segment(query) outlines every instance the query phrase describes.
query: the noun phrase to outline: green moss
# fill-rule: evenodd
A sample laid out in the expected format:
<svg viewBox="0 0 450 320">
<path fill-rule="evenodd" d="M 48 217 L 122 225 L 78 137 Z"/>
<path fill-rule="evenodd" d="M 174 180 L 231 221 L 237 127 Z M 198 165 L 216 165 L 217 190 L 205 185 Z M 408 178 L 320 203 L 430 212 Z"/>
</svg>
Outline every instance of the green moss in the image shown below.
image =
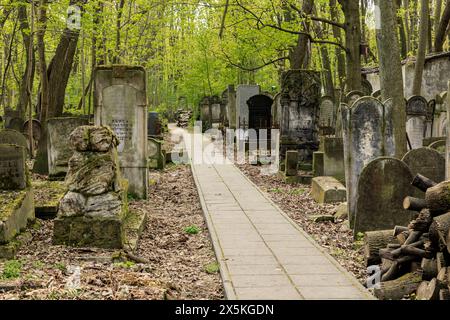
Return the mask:
<svg viewBox="0 0 450 320">
<path fill-rule="evenodd" d="M 16 210 L 20 208 L 27 194 L 27 189 L 22 191 L 0 191 L 0 221 L 4 221 Z"/>
<path fill-rule="evenodd" d="M 213 274 L 219 272 L 220 268 L 218 263 L 216 262 L 212 262 L 214 263 L 211 263 L 205 266 L 205 271 L 210 274 Z"/>
<path fill-rule="evenodd" d="M 15 279 L 19 277 L 21 272 L 22 267 L 22 263 L 18 260 L 8 260 L 4 265 L 3 271 L 0 277 L 2 279 Z"/>
</svg>

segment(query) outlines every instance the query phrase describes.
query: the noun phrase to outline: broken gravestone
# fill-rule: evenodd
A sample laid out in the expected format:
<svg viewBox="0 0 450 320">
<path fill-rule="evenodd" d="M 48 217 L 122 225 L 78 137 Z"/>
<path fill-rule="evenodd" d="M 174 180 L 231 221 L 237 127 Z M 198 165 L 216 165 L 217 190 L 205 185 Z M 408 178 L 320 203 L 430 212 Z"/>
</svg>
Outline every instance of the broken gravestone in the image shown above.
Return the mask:
<svg viewBox="0 0 450 320">
<path fill-rule="evenodd" d="M 406 163 L 414 176 L 420 174 L 438 183 L 439 183 L 445 180 L 445 160 L 444 156 L 437 151 L 433 149 L 424 147 L 426 148 L 415 149 L 410 151 L 403 157 L 402 161 Z"/>
<path fill-rule="evenodd" d="M 54 231 L 53 240 L 55 244 L 62 244 L 76 246 L 88 246 L 106 248 L 122 248 L 124 241 L 124 221 L 128 213 L 127 192 L 127 181 L 121 177 L 116 146 L 119 145 L 119 140 L 109 127 L 93 126 L 81 126 L 74 130 L 70 136 L 70 143 L 74 151 L 69 163 L 69 168 L 66 178 L 66 183 L 68 191 L 60 203 L 57 217 L 54 222 Z"/>
<path fill-rule="evenodd" d="M 329 203 L 342 202 L 346 201 L 346 190 L 344 186 L 337 180 L 333 177 L 321 176 L 323 177 L 316 177 L 312 179 L 312 185 L 311 194 L 313 198 L 316 202 L 321 204 L 325 203 Z"/>
<path fill-rule="evenodd" d="M 88 124 L 88 120 L 77 117 L 71 117 L 69 118 L 52 118 L 47 121 L 47 150 L 49 170 L 49 178 L 53 180 L 54 179 L 64 178 L 68 170 L 68 163 L 73 154 L 73 151 L 69 142 L 69 136 L 77 127 Z"/>
<path fill-rule="evenodd" d="M 343 136 L 344 150 L 345 178 L 346 182 L 349 213 L 349 220 L 352 227 L 356 213 L 356 205 L 358 194 L 358 181 L 362 170 L 369 162 L 378 157 L 383 156 L 393 156 L 395 153 L 395 148 L 393 134 L 392 114 L 393 110 L 392 100 L 388 100 L 384 104 L 378 100 L 372 97 L 362 97 L 353 103 L 352 107 L 342 106 Z"/>
<path fill-rule="evenodd" d="M 16 145 L 6 144 L 0 144 L 0 258 L 12 259 L 17 249 L 16 244 L 12 241 L 21 231 L 25 229 L 28 223 L 34 219 L 34 203 L 32 190 L 26 165 L 26 153 L 25 148 Z"/>
<path fill-rule="evenodd" d="M 123 175 L 129 182 L 129 192 L 139 198 L 146 198 L 148 187 L 147 144 L 147 118 L 146 73 L 142 67 L 122 66 L 113 66 L 111 67 L 103 66 L 97 68 L 95 72 L 95 93 L 94 97 L 95 109 L 95 125 L 109 126 L 116 135 L 119 141 L 117 148 L 119 156 L 120 167 Z"/>
<path fill-rule="evenodd" d="M 414 212 L 403 209 L 403 201 L 405 197 L 413 193 L 414 189 L 411 185 L 413 176 L 407 165 L 403 162 L 397 159 L 389 157 L 381 157 L 372 161 L 363 169 L 359 178 L 357 193 L 357 200 L 356 209 L 354 217 L 354 233 L 355 237 L 359 232 L 393 229 L 396 225 L 407 226 L 413 217 Z"/>
<path fill-rule="evenodd" d="M 164 168 L 166 161 L 166 157 L 162 150 L 163 141 L 158 139 L 153 138 L 149 138 L 147 146 L 148 146 L 149 168 L 152 169 L 164 169 Z"/>
</svg>

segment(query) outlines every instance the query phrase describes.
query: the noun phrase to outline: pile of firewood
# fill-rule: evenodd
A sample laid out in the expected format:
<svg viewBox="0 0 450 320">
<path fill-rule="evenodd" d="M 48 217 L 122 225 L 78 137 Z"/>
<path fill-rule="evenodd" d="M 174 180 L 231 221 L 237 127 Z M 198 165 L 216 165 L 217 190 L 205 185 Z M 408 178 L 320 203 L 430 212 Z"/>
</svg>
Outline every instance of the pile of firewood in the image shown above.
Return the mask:
<svg viewBox="0 0 450 320">
<path fill-rule="evenodd" d="M 407 227 L 397 226 L 394 230 L 374 231 L 366 233 L 365 242 L 365 258 L 368 266 L 379 264 L 381 272 L 381 283 L 374 288 L 375 295 L 380 299 L 401 299 L 407 296 L 414 297 L 418 300 L 450 300 L 450 249 L 450 180 L 438 184 L 419 174 L 414 178 L 412 185 L 425 193 L 425 200 L 413 197 L 405 197 L 403 205 L 405 209 L 417 212 L 416 217 Z"/>
<path fill-rule="evenodd" d="M 177 114 L 177 126 L 183 128 L 187 127 L 192 116 L 192 111 L 188 110 L 179 110 Z"/>
</svg>

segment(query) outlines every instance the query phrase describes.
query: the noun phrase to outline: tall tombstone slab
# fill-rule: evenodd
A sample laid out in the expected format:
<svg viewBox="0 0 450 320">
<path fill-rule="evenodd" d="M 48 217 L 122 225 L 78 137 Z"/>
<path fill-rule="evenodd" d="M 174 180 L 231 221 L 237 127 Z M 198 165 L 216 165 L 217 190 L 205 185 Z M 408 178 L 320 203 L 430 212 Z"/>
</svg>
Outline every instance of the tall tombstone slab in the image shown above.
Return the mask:
<svg viewBox="0 0 450 320">
<path fill-rule="evenodd" d="M 47 121 L 47 148 L 49 171 L 49 175 L 51 178 L 64 177 L 68 171 L 69 161 L 73 154 L 73 151 L 70 145 L 69 140 L 70 135 L 77 127 L 88 124 L 88 120 L 83 118 L 75 117 L 68 118 L 52 118 Z"/>
<path fill-rule="evenodd" d="M 324 137 L 323 146 L 323 156 L 324 176 L 331 176 L 342 182 L 345 182 L 345 175 L 344 156 L 343 139 L 335 137 Z"/>
<path fill-rule="evenodd" d="M 247 101 L 253 96 L 260 94 L 260 85 L 241 85 L 243 84 L 237 86 L 236 93 L 236 120 L 237 128 L 247 129 L 249 122 L 249 111 Z"/>
<path fill-rule="evenodd" d="M 118 138 L 120 143 L 117 148 L 119 155 L 119 162 L 123 175 L 129 182 L 129 192 L 134 195 L 140 198 L 146 198 L 148 187 L 147 146 L 147 116 L 146 73 L 144 67 L 124 66 L 103 66 L 97 68 L 95 72 L 95 92 L 94 96 L 95 110 L 95 124 L 99 126 L 109 126 L 114 132 Z"/>
<path fill-rule="evenodd" d="M 370 162 L 362 171 L 360 175 L 357 189 L 356 210 L 354 220 L 354 234 L 361 232 L 392 229 L 397 225 L 403 226 L 407 226 L 414 216 L 414 212 L 403 209 L 403 201 L 405 197 L 413 194 L 414 189 L 411 185 L 413 176 L 407 165 L 403 162 L 395 158 L 387 157 L 380 157 Z"/>
<path fill-rule="evenodd" d="M 229 85 L 226 91 L 227 99 L 226 98 L 227 103 L 226 104 L 226 114 L 228 125 L 231 129 L 236 129 L 236 93 L 234 85 Z"/>
<path fill-rule="evenodd" d="M 371 161 L 378 157 L 385 156 L 393 156 L 395 153 L 395 148 L 393 134 L 392 114 L 393 110 L 392 100 L 388 100 L 384 104 L 378 100 L 372 97 L 362 97 L 354 102 L 351 106 L 341 105 L 342 115 L 344 155 L 345 174 L 347 193 L 350 226 L 354 226 L 354 219 L 356 215 L 356 206 L 358 191 L 358 181 L 363 168 Z"/>
<path fill-rule="evenodd" d="M 335 120 L 335 116 L 334 99 L 330 96 L 323 96 L 320 100 L 319 126 L 323 131 L 324 129 L 324 133 L 327 133 L 334 128 Z"/>
<path fill-rule="evenodd" d="M 312 162 L 312 158 L 313 152 L 317 151 L 319 146 L 319 112 L 321 84 L 319 73 L 314 71 L 304 70 L 290 70 L 282 74 L 281 93 L 280 100 L 281 108 L 280 131 L 280 155 L 284 155 L 287 150 L 299 150 L 299 162 Z"/>
<path fill-rule="evenodd" d="M 420 96 L 413 96 L 408 99 L 406 106 L 407 121 L 406 125 L 406 129 L 412 149 L 421 148 L 423 144 L 423 140 L 425 136 L 427 128 L 427 122 L 426 122 L 428 111 L 428 102 L 424 97 Z"/>
<path fill-rule="evenodd" d="M 414 176 L 420 174 L 438 183 L 439 183 L 445 180 L 445 159 L 443 155 L 436 150 L 429 148 L 423 148 L 415 149 L 410 151 L 403 157 L 402 161 L 406 163 Z"/>
</svg>

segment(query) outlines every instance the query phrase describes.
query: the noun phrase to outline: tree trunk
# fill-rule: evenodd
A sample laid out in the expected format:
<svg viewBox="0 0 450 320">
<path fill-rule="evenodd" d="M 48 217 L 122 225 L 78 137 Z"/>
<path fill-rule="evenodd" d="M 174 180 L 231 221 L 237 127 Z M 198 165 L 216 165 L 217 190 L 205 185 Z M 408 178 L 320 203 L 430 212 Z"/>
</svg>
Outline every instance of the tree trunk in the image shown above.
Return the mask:
<svg viewBox="0 0 450 320">
<path fill-rule="evenodd" d="M 410 29 L 409 10 L 409 0 L 403 0 L 404 13 L 404 17 L 406 38 L 406 47 L 407 55 L 411 50 L 411 34 Z"/>
<path fill-rule="evenodd" d="M 421 0 L 420 21 L 420 28 L 419 43 L 418 50 L 416 56 L 416 60 L 414 78 L 412 91 L 413 95 L 421 95 L 423 73 L 425 62 L 425 58 L 427 46 L 428 31 L 429 23 L 429 0 Z"/>
<path fill-rule="evenodd" d="M 302 34 L 298 36 L 297 45 L 293 49 L 291 53 L 291 69 L 304 69 L 308 68 L 310 61 L 310 38 L 306 35 Z M 306 15 L 304 16 L 311 15 L 314 5 L 314 0 L 303 0 L 302 12 Z M 303 22 L 303 30 L 308 34 L 310 30 L 310 26 L 308 22 Z"/>
<path fill-rule="evenodd" d="M 409 273 L 395 280 L 384 282 L 382 282 L 379 288 L 375 288 L 374 292 L 377 298 L 384 300 L 397 300 L 401 299 L 405 296 L 410 294 L 414 292 L 422 281 L 421 273 Z"/>
<path fill-rule="evenodd" d="M 361 38 L 360 21 L 359 0 L 339 0 L 345 16 L 345 35 L 347 52 L 346 57 L 346 86 L 344 92 L 349 92 L 353 90 L 357 90 L 361 91 L 362 87 L 361 80 L 361 57 L 360 50 Z"/>
<path fill-rule="evenodd" d="M 406 33 L 405 26 L 402 15 L 397 14 L 397 25 L 398 23 L 399 36 L 401 48 L 401 58 L 404 59 L 407 57 L 407 38 Z M 397 13 L 401 7 L 402 0 L 396 0 L 396 9 L 395 7 L 396 13 Z"/>
<path fill-rule="evenodd" d="M 345 53 L 340 47 L 336 46 L 335 49 L 335 53 L 337 61 L 338 80 L 339 86 L 342 90 L 344 87 L 344 83 L 346 75 L 345 72 L 346 68 L 345 63 Z M 333 25 L 332 27 L 333 35 L 337 42 L 342 43 L 342 35 L 341 28 Z M 339 17 L 339 12 L 337 9 L 337 5 L 336 0 L 330 0 L 330 13 L 332 17 Z M 335 98 L 340 98 L 339 96 Z"/>
<path fill-rule="evenodd" d="M 383 101 L 388 99 L 392 99 L 395 107 L 395 112 L 393 112 L 395 151 L 395 157 L 401 159 L 407 151 L 406 130 L 406 112 L 401 65 L 400 53 L 398 45 L 397 32 L 397 21 L 395 13 L 395 7 L 392 1 L 376 0 L 375 3 L 378 7 L 377 17 L 379 24 L 376 31 L 378 52 L 379 52 L 380 70 L 380 78 L 381 92 Z"/>
<path fill-rule="evenodd" d="M 28 86 L 28 79 L 31 79 L 30 88 L 29 88 L 32 92 L 35 67 L 35 63 L 34 50 L 32 50 L 31 55 L 32 56 L 31 63 L 29 67 L 30 59 L 26 59 L 26 64 L 24 73 L 21 80 L 19 97 L 19 101 L 17 106 L 17 110 L 19 111 L 20 118 L 25 119 L 26 109 L 28 102 L 28 94 L 27 90 Z M 22 3 L 18 9 L 18 18 L 20 22 L 20 29 L 22 34 L 23 40 L 23 44 L 26 53 L 26 57 L 30 57 L 30 53 L 31 45 L 30 47 L 31 38 L 29 32 L 30 26 L 28 21 L 27 14 L 26 4 Z"/>
<path fill-rule="evenodd" d="M 365 233 L 364 242 L 365 242 L 364 247 L 364 254 L 367 267 L 368 266 L 377 264 L 381 262 L 381 258 L 379 254 L 379 250 L 386 247 L 388 244 L 395 243 L 399 243 L 394 236 L 394 230 L 384 230 L 382 231 L 373 231 Z"/>
<path fill-rule="evenodd" d="M 120 0 L 120 2 L 117 9 L 116 28 L 116 36 L 115 53 L 114 58 L 113 60 L 115 64 L 119 63 L 121 59 L 121 31 L 121 22 L 123 13 L 123 9 L 125 5 L 125 0 Z"/>
<path fill-rule="evenodd" d="M 447 0 L 446 2 L 444 11 L 441 18 L 438 26 L 436 30 L 435 41 L 434 47 L 436 52 L 441 52 L 443 51 L 443 47 L 445 40 L 446 32 L 449 24 L 450 18 L 450 0 Z"/>
</svg>

